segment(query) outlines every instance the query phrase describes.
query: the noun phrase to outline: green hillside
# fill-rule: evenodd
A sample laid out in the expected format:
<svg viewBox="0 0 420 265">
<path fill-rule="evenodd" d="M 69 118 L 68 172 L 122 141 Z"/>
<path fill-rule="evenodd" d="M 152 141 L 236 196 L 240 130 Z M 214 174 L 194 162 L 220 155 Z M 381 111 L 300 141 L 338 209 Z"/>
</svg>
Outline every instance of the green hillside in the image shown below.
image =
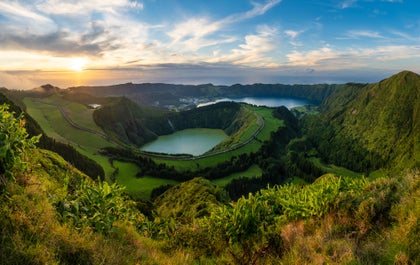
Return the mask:
<svg viewBox="0 0 420 265">
<path fill-rule="evenodd" d="M 392 163 L 399 168 L 407 168 L 415 166 L 420 167 L 420 76 L 412 72 L 404 71 L 378 83 L 366 86 L 361 94 L 346 106 L 346 112 L 332 120 L 332 123 L 342 121 L 342 134 L 352 138 L 363 146 L 369 151 L 378 153 L 378 154 L 386 164 Z"/>
<path fill-rule="evenodd" d="M 333 95 L 325 101 L 322 107 L 323 111 L 317 122 L 307 120 L 309 129 L 308 134 L 317 139 L 318 150 L 322 153 L 323 157 L 330 162 L 362 172 L 383 167 L 400 169 L 420 167 L 420 76 L 412 72 L 404 71 L 380 82 L 364 86 L 356 85 L 351 86 Z M 313 131 L 315 123 L 318 128 Z"/>
<path fill-rule="evenodd" d="M 175 218 L 181 222 L 186 223 L 193 222 L 194 218 L 198 218 L 211 215 L 209 214 L 213 209 L 222 205 L 228 201 L 227 195 L 222 188 L 212 184 L 210 181 L 203 178 L 195 178 L 195 179 L 188 181 L 171 188 L 158 197 L 154 202 L 154 207 L 158 215 L 165 218 Z"/>
</svg>

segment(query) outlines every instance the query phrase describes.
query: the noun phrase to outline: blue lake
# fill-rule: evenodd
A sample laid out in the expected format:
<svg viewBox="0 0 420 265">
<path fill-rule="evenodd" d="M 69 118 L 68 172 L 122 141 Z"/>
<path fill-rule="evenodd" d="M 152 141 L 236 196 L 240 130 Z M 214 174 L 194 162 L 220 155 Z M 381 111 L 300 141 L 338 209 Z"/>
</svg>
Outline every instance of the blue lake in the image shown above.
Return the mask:
<svg viewBox="0 0 420 265">
<path fill-rule="evenodd" d="M 242 102 L 254 105 L 260 106 L 275 107 L 284 106 L 290 109 L 294 107 L 306 105 L 311 103 L 309 100 L 293 98 L 268 97 L 246 97 L 242 98 L 224 98 L 209 102 L 205 103 L 198 104 L 197 108 L 198 107 L 200 107 L 221 102 L 227 101 Z"/>
<path fill-rule="evenodd" d="M 198 128 L 193 129 L 187 129 L 179 131 L 169 135 L 160 136 L 155 140 L 142 146 L 141 150 L 145 151 L 162 153 L 173 154 L 190 154 L 195 156 L 200 155 L 210 150 L 229 136 L 222 130 L 218 129 Z"/>
</svg>

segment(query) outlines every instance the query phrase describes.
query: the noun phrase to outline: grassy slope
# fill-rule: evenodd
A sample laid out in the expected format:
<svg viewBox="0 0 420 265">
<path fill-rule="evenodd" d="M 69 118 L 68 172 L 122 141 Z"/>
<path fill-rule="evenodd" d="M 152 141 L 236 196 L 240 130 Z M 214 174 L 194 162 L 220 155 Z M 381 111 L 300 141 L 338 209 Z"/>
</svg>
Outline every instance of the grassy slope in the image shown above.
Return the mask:
<svg viewBox="0 0 420 265">
<path fill-rule="evenodd" d="M 154 201 L 155 210 L 158 215 L 164 218 L 172 217 L 184 223 L 191 223 L 194 218 L 208 216 L 214 208 L 223 204 L 222 201 L 226 200 L 227 198 L 225 194 L 221 188 L 212 184 L 209 180 L 202 178 L 195 178 L 195 179 L 184 182 L 167 190 Z"/>
<path fill-rule="evenodd" d="M 69 223 L 61 223 L 54 204 L 62 199 L 83 179 L 89 179 L 56 154 L 45 150 L 32 150 L 27 162 L 30 166 L 30 170 L 23 174 L 19 174 L 16 182 L 9 181 L 5 183 L 0 194 L 0 265 L 27 264 L 103 264 L 105 259 L 107 264 L 184 264 L 192 262 L 186 253 L 176 253 L 172 254 L 164 253 L 161 249 L 161 243 L 140 235 L 136 228 L 126 223 L 114 223 L 114 228 L 110 234 L 101 234 L 88 227 L 77 229 Z"/>
<path fill-rule="evenodd" d="M 203 222 L 218 221 L 212 218 L 230 213 L 213 211 L 221 204 L 213 198 L 221 198 L 222 194 L 207 182 L 196 179 L 168 191 L 156 205 L 161 214 L 151 227 L 168 238 L 154 239 L 140 234 L 136 228 L 124 223 L 114 223 L 114 229 L 108 234 L 98 233 L 89 228 L 74 229 L 71 224 L 60 223 L 53 203 L 64 198 L 70 186 L 87 177 L 75 170 L 56 154 L 36 149 L 29 158 L 30 170 L 17 178 L 17 183 L 9 182 L 6 186 L 7 197 L 0 195 L 0 229 L 1 233 L 0 264 L 102 264 L 104 259 L 111 264 L 246 264 L 250 257 L 255 258 L 255 264 L 417 264 L 420 260 L 420 246 L 418 242 L 420 203 L 420 172 L 409 172 L 396 179 L 384 178 L 369 182 L 361 190 L 354 187 L 339 193 L 328 206 L 332 209 L 321 216 L 308 217 L 290 221 L 275 217 L 278 211 L 269 207 L 282 202 L 275 200 L 282 197 L 274 191 L 263 192 L 264 196 L 274 195 L 270 200 L 255 200 L 256 197 L 241 200 L 247 202 L 254 198 L 255 208 L 238 208 L 239 203 L 227 207 L 236 214 L 231 216 L 235 222 L 221 223 L 242 231 L 249 226 L 261 228 L 265 225 L 275 230 L 248 230 L 239 241 L 230 242 L 223 232 L 224 227 L 203 226 Z M 308 186 L 308 194 L 331 201 L 329 190 L 319 183 Z M 169 228 L 171 223 L 162 222 L 164 215 L 177 218 L 174 231 Z M 299 209 L 309 205 L 292 203 L 285 205 Z M 256 211 L 252 216 L 241 215 L 241 211 Z M 209 219 L 197 219 L 201 214 L 211 213 Z M 263 243 L 281 241 L 281 246 Z M 184 196 L 191 200 L 192 206 L 186 202 Z M 246 220 L 259 220 L 247 224 Z M 206 249 L 217 251 L 207 253 Z M 285 200 L 293 202 L 291 198 Z M 181 223 L 189 220 L 193 222 Z"/>
<path fill-rule="evenodd" d="M 63 117 L 57 107 L 52 105 L 39 103 L 39 101 L 47 103 L 53 103 L 64 107 L 73 121 L 77 124 L 82 124 L 86 127 L 94 130 L 101 131 L 99 127 L 95 125 L 91 115 L 87 115 L 91 112 L 83 105 L 66 101 L 56 95 L 45 99 L 26 98 L 23 100 L 27 108 L 27 112 L 37 121 L 48 136 L 52 137 L 58 141 L 71 144 L 81 153 L 98 162 L 105 170 L 106 176 L 110 176 L 113 170 L 106 157 L 103 157 L 96 154 L 100 148 L 113 145 L 113 144 L 96 135 L 77 129 L 70 125 Z"/>
</svg>

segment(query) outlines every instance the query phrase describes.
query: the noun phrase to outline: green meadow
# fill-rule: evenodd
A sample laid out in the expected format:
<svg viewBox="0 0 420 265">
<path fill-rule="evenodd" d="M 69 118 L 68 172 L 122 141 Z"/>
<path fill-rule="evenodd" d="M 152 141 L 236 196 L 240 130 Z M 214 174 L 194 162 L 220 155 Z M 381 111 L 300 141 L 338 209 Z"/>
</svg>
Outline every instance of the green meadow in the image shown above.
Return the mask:
<svg viewBox="0 0 420 265">
<path fill-rule="evenodd" d="M 116 177 L 116 183 L 126 186 L 126 192 L 132 196 L 133 198 L 147 200 L 150 198 L 151 192 L 153 189 L 162 185 L 171 184 L 177 184 L 178 182 L 174 180 L 166 179 L 161 179 L 148 176 L 137 178 L 136 175 L 139 169 L 137 165 L 130 163 L 118 161 L 113 162 L 115 168 L 118 168 L 118 174 Z"/>
<path fill-rule="evenodd" d="M 360 177 L 363 175 L 360 173 L 358 173 L 350 170 L 343 167 L 341 167 L 331 164 L 332 165 L 327 165 L 321 162 L 319 158 L 311 158 L 311 161 L 318 167 L 319 167 L 328 173 L 330 173 L 334 174 L 338 176 L 355 177 Z"/>
<path fill-rule="evenodd" d="M 27 97 L 23 100 L 27 108 L 27 112 L 38 122 L 46 134 L 58 141 L 74 146 L 79 152 L 96 161 L 104 168 L 107 177 L 109 177 L 113 171 L 113 169 L 108 161 L 108 158 L 98 155 L 97 151 L 101 148 L 109 146 L 114 146 L 114 144 L 97 135 L 75 128 L 66 121 L 56 105 L 61 106 L 73 122 L 81 126 L 100 132 L 103 131 L 94 123 L 91 110 L 84 105 L 67 101 L 56 95 L 46 98 L 29 98 Z"/>
<path fill-rule="evenodd" d="M 230 183 L 232 180 L 237 179 L 243 177 L 251 178 L 254 177 L 261 177 L 262 173 L 262 172 L 261 168 L 257 165 L 253 164 L 255 165 L 250 166 L 246 171 L 238 172 L 232 174 L 223 178 L 215 179 L 217 180 L 212 180 L 212 183 L 223 187 Z"/>
</svg>

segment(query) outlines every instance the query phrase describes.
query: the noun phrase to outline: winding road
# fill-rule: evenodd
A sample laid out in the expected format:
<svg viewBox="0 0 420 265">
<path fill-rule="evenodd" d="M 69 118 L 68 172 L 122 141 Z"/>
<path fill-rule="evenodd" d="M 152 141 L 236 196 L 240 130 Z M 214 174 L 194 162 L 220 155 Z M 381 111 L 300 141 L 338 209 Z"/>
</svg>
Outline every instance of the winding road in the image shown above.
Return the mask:
<svg viewBox="0 0 420 265">
<path fill-rule="evenodd" d="M 74 122 L 68 115 L 62 106 L 58 104 L 40 101 L 41 100 L 32 100 L 33 102 L 42 103 L 40 104 L 50 105 L 56 107 L 60 112 L 63 117 L 66 121 L 68 123 L 73 127 L 80 130 L 93 134 L 94 134 L 103 138 L 108 141 L 110 141 L 110 140 L 106 134 L 102 132 L 97 131 L 86 127 L 84 127 Z"/>
</svg>

